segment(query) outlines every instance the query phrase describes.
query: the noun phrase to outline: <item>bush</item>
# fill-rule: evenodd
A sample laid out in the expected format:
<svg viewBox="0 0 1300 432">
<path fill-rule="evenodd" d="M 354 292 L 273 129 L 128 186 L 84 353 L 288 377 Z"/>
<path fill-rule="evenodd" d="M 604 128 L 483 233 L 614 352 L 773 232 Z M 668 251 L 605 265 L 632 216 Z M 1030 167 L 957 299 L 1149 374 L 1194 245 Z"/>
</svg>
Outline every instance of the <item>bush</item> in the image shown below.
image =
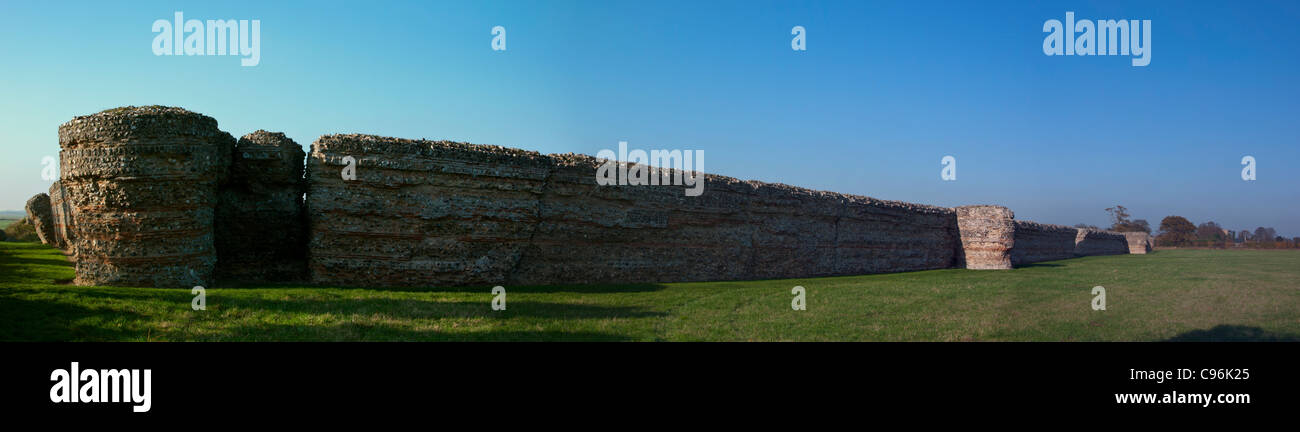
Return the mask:
<svg viewBox="0 0 1300 432">
<path fill-rule="evenodd" d="M 10 225 L 4 229 L 6 241 L 23 242 L 39 242 L 40 240 L 35 231 L 34 227 L 27 218 L 24 218 Z"/>
</svg>

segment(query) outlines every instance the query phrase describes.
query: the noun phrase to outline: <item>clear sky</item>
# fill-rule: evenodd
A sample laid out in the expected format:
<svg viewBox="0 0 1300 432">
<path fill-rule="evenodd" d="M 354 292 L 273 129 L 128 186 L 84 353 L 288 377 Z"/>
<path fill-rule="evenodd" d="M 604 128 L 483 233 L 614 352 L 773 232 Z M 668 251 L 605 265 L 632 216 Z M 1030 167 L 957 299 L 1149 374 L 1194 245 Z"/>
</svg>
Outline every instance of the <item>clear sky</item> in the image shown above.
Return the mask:
<svg viewBox="0 0 1300 432">
<path fill-rule="evenodd" d="M 321 134 L 357 132 L 411 138 L 446 139 L 554 152 L 596 153 L 625 139 L 633 149 L 704 149 L 706 172 L 882 198 L 945 206 L 985 203 L 1007 205 L 1021 218 L 1047 223 L 1107 225 L 1104 208 L 1120 203 L 1153 224 L 1173 213 L 1199 223 L 1212 219 L 1230 229 L 1274 226 L 1282 236 L 1300 235 L 1300 2 L 891 1 L 801 2 L 726 1 L 312 2 L 1 2 L 0 13 L 0 209 L 21 209 L 25 199 L 49 187 L 41 177 L 41 157 L 58 155 L 57 126 L 73 117 L 123 105 L 174 105 L 212 116 L 235 137 L 259 129 L 282 131 L 306 147 Z M 236 56 L 154 56 L 152 22 L 171 18 L 176 10 L 194 19 L 256 19 L 261 21 L 261 64 L 241 68 Z M 1079 19 L 1152 19 L 1151 64 L 1135 68 L 1122 56 L 1048 56 L 1043 53 L 1044 21 L 1064 19 L 1069 10 Z M 940 159 L 949 154 L 958 159 L 957 181 L 942 182 Z M 1257 158 L 1258 181 L 1242 181 L 1240 160 L 1245 154 Z M 807 51 L 791 50 L 792 26 L 807 28 Z M 506 52 L 491 50 L 492 27 L 507 28 Z"/>
</svg>

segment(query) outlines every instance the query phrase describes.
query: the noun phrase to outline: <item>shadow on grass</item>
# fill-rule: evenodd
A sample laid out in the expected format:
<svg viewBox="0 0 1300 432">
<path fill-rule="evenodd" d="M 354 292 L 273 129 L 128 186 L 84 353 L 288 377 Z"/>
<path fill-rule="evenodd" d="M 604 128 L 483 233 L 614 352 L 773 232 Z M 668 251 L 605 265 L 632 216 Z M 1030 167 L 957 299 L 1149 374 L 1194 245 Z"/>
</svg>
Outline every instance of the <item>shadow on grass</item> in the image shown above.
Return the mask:
<svg viewBox="0 0 1300 432">
<path fill-rule="evenodd" d="M 583 331 L 539 331 L 495 330 L 450 332 L 434 330 L 416 330 L 384 324 L 345 323 L 333 325 L 289 325 L 279 324 L 231 327 L 215 338 L 224 340 L 303 342 L 314 341 L 365 341 L 369 342 L 386 341 L 409 342 L 432 341 L 511 341 L 557 341 L 580 342 L 603 341 L 629 341 L 634 339 L 624 335 L 610 333 Z"/>
<path fill-rule="evenodd" d="M 48 265 L 68 267 L 72 267 L 75 265 L 70 261 L 61 256 L 54 256 L 53 255 L 43 258 L 31 258 L 7 257 L 2 261 L 7 265 Z"/>
<path fill-rule="evenodd" d="M 270 322 L 254 324 L 218 325 L 202 333 L 177 333 L 154 327 L 159 318 L 116 307 L 89 307 L 60 301 L 6 297 L 0 297 L 0 314 L 6 318 L 0 329 L 0 341 L 103 341 L 157 339 L 166 340 L 263 341 L 607 341 L 629 340 L 625 335 L 579 330 L 528 330 L 532 321 L 514 322 L 516 318 L 537 318 L 553 320 L 560 325 L 569 320 L 596 319 L 624 319 L 665 316 L 664 313 L 637 307 L 627 307 L 517 301 L 508 303 L 508 310 L 493 312 L 489 302 L 448 301 L 444 302 L 415 299 L 316 299 L 276 300 L 256 298 L 209 298 L 207 313 L 220 313 L 238 310 L 240 315 L 249 314 L 253 320 L 316 321 L 319 317 L 334 315 L 331 319 L 350 320 L 355 316 L 359 322 L 286 324 Z M 187 292 L 161 289 L 151 293 L 155 302 L 176 303 L 175 307 L 188 312 L 190 297 Z M 132 294 L 87 290 L 77 294 L 84 297 L 131 301 Z M 486 318 L 491 326 L 509 326 L 501 330 L 455 330 L 458 324 Z"/>
<path fill-rule="evenodd" d="M 0 341 L 61 341 L 84 340 L 120 340 L 129 338 L 133 335 L 125 331 L 94 324 L 93 322 L 117 322 L 146 320 L 144 316 L 134 312 L 102 308 L 87 307 L 63 302 L 38 299 L 27 299 L 4 296 L 0 296 L 0 316 L 4 316 L 4 325 L 0 325 Z M 92 323 L 83 323 L 87 318 L 92 318 Z"/>
<path fill-rule="evenodd" d="M 436 287 L 355 287 L 346 286 L 314 285 L 304 282 L 299 283 L 275 283 L 271 284 L 263 283 L 254 284 L 244 283 L 226 283 L 218 284 L 215 288 L 226 289 L 311 288 L 342 290 L 366 290 L 388 292 L 438 293 L 490 293 L 494 286 Z M 509 293 L 564 293 L 587 294 L 618 293 L 639 293 L 659 291 L 665 289 L 666 285 L 658 284 L 640 283 L 641 284 L 577 285 L 551 285 L 505 286 Z"/>
<path fill-rule="evenodd" d="M 229 310 L 237 308 L 255 313 L 362 315 L 382 315 L 403 319 L 474 318 L 506 319 L 520 317 L 555 319 L 598 319 L 663 317 L 665 313 L 634 306 L 603 306 L 587 304 L 557 303 L 530 301 L 508 301 L 506 311 L 492 311 L 490 293 L 484 292 L 482 301 L 442 300 L 435 297 L 423 298 L 357 298 L 338 296 L 323 298 L 316 296 L 286 296 L 282 298 L 271 298 L 252 296 L 222 296 L 222 289 L 213 289 L 207 293 L 207 306 Z M 154 302 L 175 303 L 178 308 L 188 308 L 193 298 L 189 290 L 165 289 L 148 289 L 118 290 L 88 288 L 74 290 L 78 297 L 133 301 L 140 300 Z"/>
<path fill-rule="evenodd" d="M 1195 330 L 1187 332 L 1166 340 L 1170 342 L 1223 341 L 1250 342 L 1300 342 L 1300 336 L 1266 331 L 1258 327 L 1253 327 L 1233 325 L 1220 325 L 1207 330 Z"/>
<path fill-rule="evenodd" d="M 1067 266 L 1063 264 L 1049 263 L 1033 263 L 1029 264 L 1025 264 L 1016 266 L 1017 269 L 1032 268 L 1039 268 L 1037 267 L 1047 268 L 1063 267 Z"/>
</svg>

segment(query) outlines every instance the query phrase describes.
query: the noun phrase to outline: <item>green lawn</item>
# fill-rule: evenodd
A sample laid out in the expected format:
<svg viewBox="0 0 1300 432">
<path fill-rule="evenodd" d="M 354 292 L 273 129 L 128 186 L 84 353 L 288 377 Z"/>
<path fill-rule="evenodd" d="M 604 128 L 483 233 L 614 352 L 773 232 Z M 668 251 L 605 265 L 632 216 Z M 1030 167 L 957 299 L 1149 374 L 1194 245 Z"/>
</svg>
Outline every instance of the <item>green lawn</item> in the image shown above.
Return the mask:
<svg viewBox="0 0 1300 432">
<path fill-rule="evenodd" d="M 507 287 L 507 311 L 492 311 L 490 287 L 383 289 L 301 287 L 215 288 L 207 290 L 207 311 L 192 311 L 190 290 L 70 286 L 73 268 L 56 250 L 32 243 L 0 243 L 0 340 L 198 340 L 202 341 L 393 340 L 659 340 L 766 341 L 770 340 L 887 341 L 1300 340 L 1300 251 L 1170 250 L 1148 255 L 1100 256 L 1046 263 L 1009 271 L 942 270 L 865 276 L 734 282 L 583 286 Z M 792 286 L 807 288 L 807 311 L 791 311 Z M 1098 285 L 1106 287 L 1107 311 L 1093 311 L 1091 288 Z"/>
<path fill-rule="evenodd" d="M 0 229 L 3 229 L 12 224 L 18 221 L 20 219 L 10 219 L 0 218 Z"/>
</svg>

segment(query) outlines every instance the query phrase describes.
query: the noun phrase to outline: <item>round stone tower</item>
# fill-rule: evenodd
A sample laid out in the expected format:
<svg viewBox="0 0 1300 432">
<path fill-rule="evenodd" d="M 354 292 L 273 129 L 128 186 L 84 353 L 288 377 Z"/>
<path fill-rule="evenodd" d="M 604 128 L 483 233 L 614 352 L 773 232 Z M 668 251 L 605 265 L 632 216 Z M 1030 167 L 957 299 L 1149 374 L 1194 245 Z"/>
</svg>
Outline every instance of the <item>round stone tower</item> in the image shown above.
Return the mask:
<svg viewBox="0 0 1300 432">
<path fill-rule="evenodd" d="M 68 246 L 76 261 L 76 284 L 175 287 L 206 286 L 211 281 L 216 260 L 213 221 L 219 183 L 225 180 L 235 140 L 229 134 L 219 131 L 215 119 L 179 108 L 153 106 L 119 108 L 73 119 L 59 127 L 61 184 L 69 221 Z"/>
<path fill-rule="evenodd" d="M 960 237 L 959 267 L 984 270 L 991 269 L 1012 269 L 1011 252 L 1014 245 L 1015 228 L 1013 211 L 1005 207 L 992 205 L 977 205 L 955 207 Z"/>
</svg>

